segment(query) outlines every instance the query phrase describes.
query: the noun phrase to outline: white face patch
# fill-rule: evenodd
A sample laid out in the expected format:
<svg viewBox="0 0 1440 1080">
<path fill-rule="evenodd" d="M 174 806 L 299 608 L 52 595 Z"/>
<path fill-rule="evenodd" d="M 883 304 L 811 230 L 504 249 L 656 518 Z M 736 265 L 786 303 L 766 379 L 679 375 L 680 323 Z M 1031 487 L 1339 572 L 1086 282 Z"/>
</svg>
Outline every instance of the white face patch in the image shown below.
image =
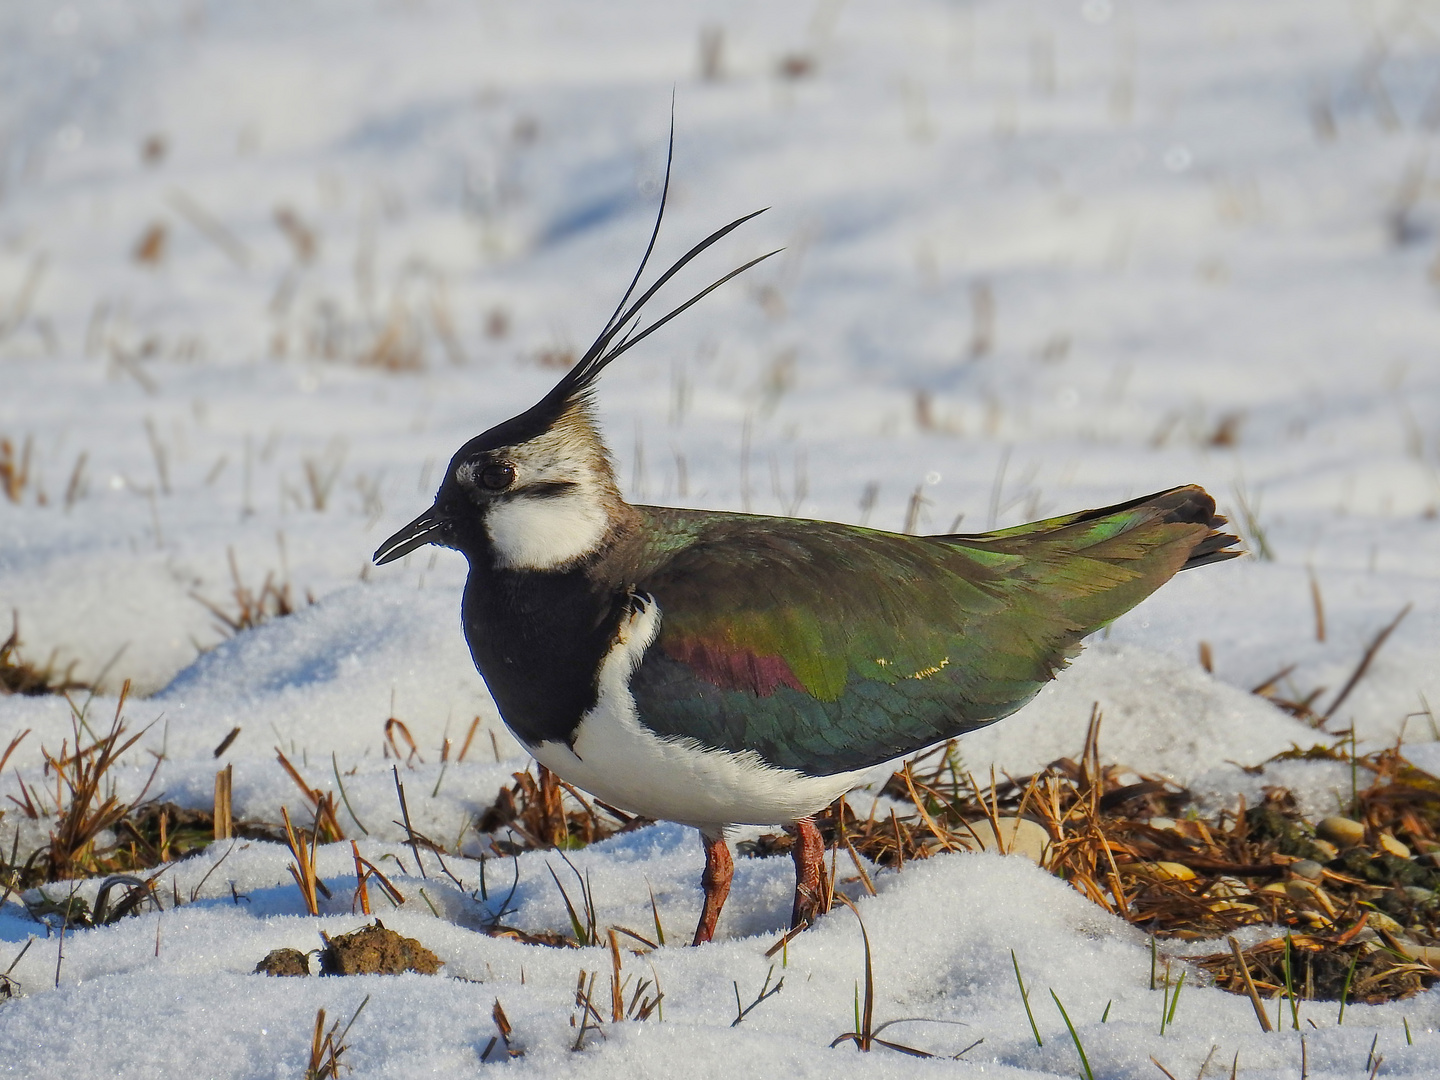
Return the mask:
<svg viewBox="0 0 1440 1080">
<path fill-rule="evenodd" d="M 562 742 L 547 742 L 530 748 L 536 759 L 569 782 L 624 810 L 695 827 L 709 835 L 721 835 L 731 824 L 787 825 L 816 812 L 865 779 L 868 769 L 818 778 L 767 764 L 754 751 L 732 752 L 705 747 L 693 739 L 659 737 L 641 723 L 627 682 L 657 633 L 662 615 L 653 600 L 632 615 L 601 667 L 598 702 L 578 726 L 573 750 Z"/>
<path fill-rule="evenodd" d="M 602 448 L 583 415 L 496 456 L 514 470 L 512 488 L 493 499 L 486 511 L 485 524 L 499 568 L 522 570 L 554 570 L 595 551 L 611 523 L 607 500 L 618 498 Z M 463 486 L 476 487 L 475 467 L 467 462 L 457 469 L 456 478 Z"/>
<path fill-rule="evenodd" d="M 604 505 L 594 494 L 578 487 L 565 495 L 549 497 L 518 495 L 493 505 L 486 517 L 486 528 L 493 545 L 497 564 L 506 569 L 546 570 L 558 568 L 595 550 L 604 536 L 608 525 L 608 517 Z"/>
</svg>

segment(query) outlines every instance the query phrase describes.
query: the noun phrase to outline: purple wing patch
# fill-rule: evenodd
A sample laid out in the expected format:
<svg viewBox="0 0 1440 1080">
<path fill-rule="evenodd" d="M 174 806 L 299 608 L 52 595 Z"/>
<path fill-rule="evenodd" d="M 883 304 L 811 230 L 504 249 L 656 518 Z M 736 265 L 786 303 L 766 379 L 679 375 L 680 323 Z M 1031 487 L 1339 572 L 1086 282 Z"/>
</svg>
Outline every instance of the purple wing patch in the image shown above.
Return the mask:
<svg viewBox="0 0 1440 1080">
<path fill-rule="evenodd" d="M 663 650 L 674 659 L 689 666 L 698 677 L 722 689 L 747 692 L 762 697 L 769 697 L 781 686 L 804 692 L 804 688 L 784 658 L 779 656 L 761 656 L 733 647 L 723 647 L 692 638 L 660 642 Z"/>
</svg>

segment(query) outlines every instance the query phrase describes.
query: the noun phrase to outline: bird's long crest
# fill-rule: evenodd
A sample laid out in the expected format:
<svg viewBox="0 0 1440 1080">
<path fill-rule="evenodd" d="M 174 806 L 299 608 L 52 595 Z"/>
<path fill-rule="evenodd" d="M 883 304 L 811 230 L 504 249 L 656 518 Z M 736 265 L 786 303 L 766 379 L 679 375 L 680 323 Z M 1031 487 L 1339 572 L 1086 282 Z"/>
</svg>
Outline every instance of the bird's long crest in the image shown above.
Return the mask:
<svg viewBox="0 0 1440 1080">
<path fill-rule="evenodd" d="M 544 411 L 561 410 L 565 404 L 585 395 L 603 369 L 628 350 L 731 279 L 778 253 L 780 249 L 768 252 L 730 271 L 643 329 L 639 329 L 640 313 L 657 292 L 688 264 L 735 229 L 764 211 L 758 210 L 745 215 L 714 231 L 679 258 L 632 302 L 635 293 L 654 250 L 667 204 L 674 150 L 674 123 L 672 114 L 664 182 L 657 214 L 645 252 L 629 286 L 599 335 L 585 353 L 536 407 Z"/>
</svg>

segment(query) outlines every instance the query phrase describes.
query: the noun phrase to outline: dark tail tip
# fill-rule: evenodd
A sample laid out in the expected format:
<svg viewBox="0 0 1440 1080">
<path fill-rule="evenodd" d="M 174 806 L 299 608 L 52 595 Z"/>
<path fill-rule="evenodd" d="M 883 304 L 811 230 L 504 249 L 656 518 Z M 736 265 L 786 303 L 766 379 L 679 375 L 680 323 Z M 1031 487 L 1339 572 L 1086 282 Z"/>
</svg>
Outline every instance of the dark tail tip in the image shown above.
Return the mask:
<svg viewBox="0 0 1440 1080">
<path fill-rule="evenodd" d="M 1222 516 L 1213 516 L 1208 523 L 1214 530 L 1201 540 L 1193 550 L 1181 569 L 1189 569 L 1235 558 L 1245 554 L 1244 548 L 1239 548 L 1240 538 L 1235 535 L 1218 531 L 1219 527 L 1227 524 L 1227 519 Z"/>
<path fill-rule="evenodd" d="M 1189 569 L 1238 557 L 1244 553 L 1238 536 L 1220 530 L 1229 523 L 1226 518 L 1216 513 L 1214 499 L 1202 488 L 1191 486 L 1175 489 L 1161 497 L 1175 500 L 1164 518 L 1168 522 L 1205 525 L 1210 530 L 1195 546 L 1181 569 Z"/>
</svg>

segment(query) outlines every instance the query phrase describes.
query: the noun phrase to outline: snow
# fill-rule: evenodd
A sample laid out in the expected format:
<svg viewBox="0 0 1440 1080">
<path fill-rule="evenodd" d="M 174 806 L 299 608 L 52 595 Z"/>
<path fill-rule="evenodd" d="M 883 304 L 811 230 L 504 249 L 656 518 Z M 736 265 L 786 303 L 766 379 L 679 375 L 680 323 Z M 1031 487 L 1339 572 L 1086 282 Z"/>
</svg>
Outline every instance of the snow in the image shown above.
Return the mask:
<svg viewBox="0 0 1440 1080">
<path fill-rule="evenodd" d="M 162 752 L 151 794 L 208 807 L 216 768 L 233 765 L 237 817 L 309 816 L 276 748 L 320 791 L 346 787 L 340 822 L 409 899 L 380 917 L 447 961 L 440 977 L 283 980 L 248 974 L 267 951 L 358 927 L 349 844 L 319 852 L 334 897 L 310 918 L 274 844 L 222 843 L 165 871 L 185 904 L 58 939 L 11 901 L 0 908 L 0 971 L 34 938 L 0 1007 L 0 1071 L 22 1076 L 302 1076 L 316 1008 L 344 1021 L 370 995 L 348 1038 L 354 1076 L 474 1073 L 501 999 L 526 1054 L 502 1066 L 520 1076 L 1076 1075 L 1080 1063 L 1047 990 L 1065 1002 L 1098 1077 L 1194 1076 L 1214 1045 L 1208 1075 L 1298 1076 L 1300 1035 L 1260 1033 L 1246 1001 L 1188 979 L 1174 1025 L 1161 1037 L 1146 938 L 1023 860 L 961 854 L 876 874 L 877 898 L 856 897 L 874 952 L 878 1020 L 923 1017 L 887 1030 L 904 1043 L 965 1058 L 947 1065 L 828 1044 L 849 1028 L 864 958 L 854 914 L 839 909 L 788 947 L 784 989 L 732 1028 L 736 998 L 758 994 L 789 911 L 789 861 L 741 859 L 715 944 L 679 949 L 700 906 L 695 834 L 663 823 L 571 854 L 591 879 L 602 923 L 649 933 L 651 886 L 671 944 L 625 967 L 664 986 L 664 1019 L 614 1024 L 572 1054 L 575 977 L 591 970 L 607 1003 L 608 952 L 548 950 L 479 934 L 519 873 L 506 921 L 529 930 L 569 928 L 549 867 L 574 881 L 555 853 L 487 861 L 484 900 L 473 831 L 449 864 L 462 890 L 402 846 L 383 725 L 401 718 L 425 759 L 401 770 L 417 830 L 450 839 L 526 762 L 499 722 L 458 633 L 463 560 L 429 548 L 379 570 L 367 564 L 377 543 L 425 507 L 455 446 L 534 401 L 604 321 L 640 254 L 658 193 L 673 91 L 676 171 L 659 262 L 740 213 L 771 207 L 708 255 L 689 287 L 776 246 L 785 254 L 718 291 L 605 373 L 597 403 L 631 498 L 901 526 L 918 495 L 918 528 L 979 530 L 1196 481 L 1272 556 L 1187 572 L 1116 624 L 1026 710 L 962 744 L 970 769 L 1024 771 L 1077 751 L 1098 702 L 1103 756 L 1189 785 L 1215 807 L 1284 783 L 1312 813 L 1333 812 L 1348 769 L 1289 761 L 1250 777 L 1237 767 L 1356 728 L 1362 750 L 1404 738 L 1416 763 L 1440 766 L 1440 404 L 1434 11 L 1413 4 L 1115 2 L 667 3 L 89 0 L 0 6 L 0 436 L 31 461 L 18 502 L 0 495 L 0 610 L 17 610 L 26 653 L 103 681 L 86 717 L 107 724 L 128 678 L 127 722 L 148 731 L 113 774 L 120 795 L 138 794 Z M 1440 1072 L 1436 994 L 1388 1006 L 1302 1006 L 1310 1077 L 1365 1076 L 1372 1038 L 1388 1077 Z M 74 737 L 64 700 L 0 697 L 0 746 L 29 728 L 0 781 L 0 795 L 43 782 L 41 752 Z M 1330 703 L 1368 645 L 1407 603 L 1411 608 L 1322 733 L 1288 718 L 1247 691 L 1287 668 L 1281 691 Z M 298 613 L 228 638 L 196 596 L 233 611 L 231 557 L 245 586 L 290 582 Z M 0 844 L 44 833 L 6 799 Z M 1015 984 L 1014 949 L 1045 1043 L 1034 1045 Z M 461 741 L 480 718 L 467 761 L 438 764 L 442 740 Z M 705 33 L 721 41 L 718 79 L 699 72 Z M 158 262 L 134 257 L 153 225 L 164 229 Z"/>
</svg>

